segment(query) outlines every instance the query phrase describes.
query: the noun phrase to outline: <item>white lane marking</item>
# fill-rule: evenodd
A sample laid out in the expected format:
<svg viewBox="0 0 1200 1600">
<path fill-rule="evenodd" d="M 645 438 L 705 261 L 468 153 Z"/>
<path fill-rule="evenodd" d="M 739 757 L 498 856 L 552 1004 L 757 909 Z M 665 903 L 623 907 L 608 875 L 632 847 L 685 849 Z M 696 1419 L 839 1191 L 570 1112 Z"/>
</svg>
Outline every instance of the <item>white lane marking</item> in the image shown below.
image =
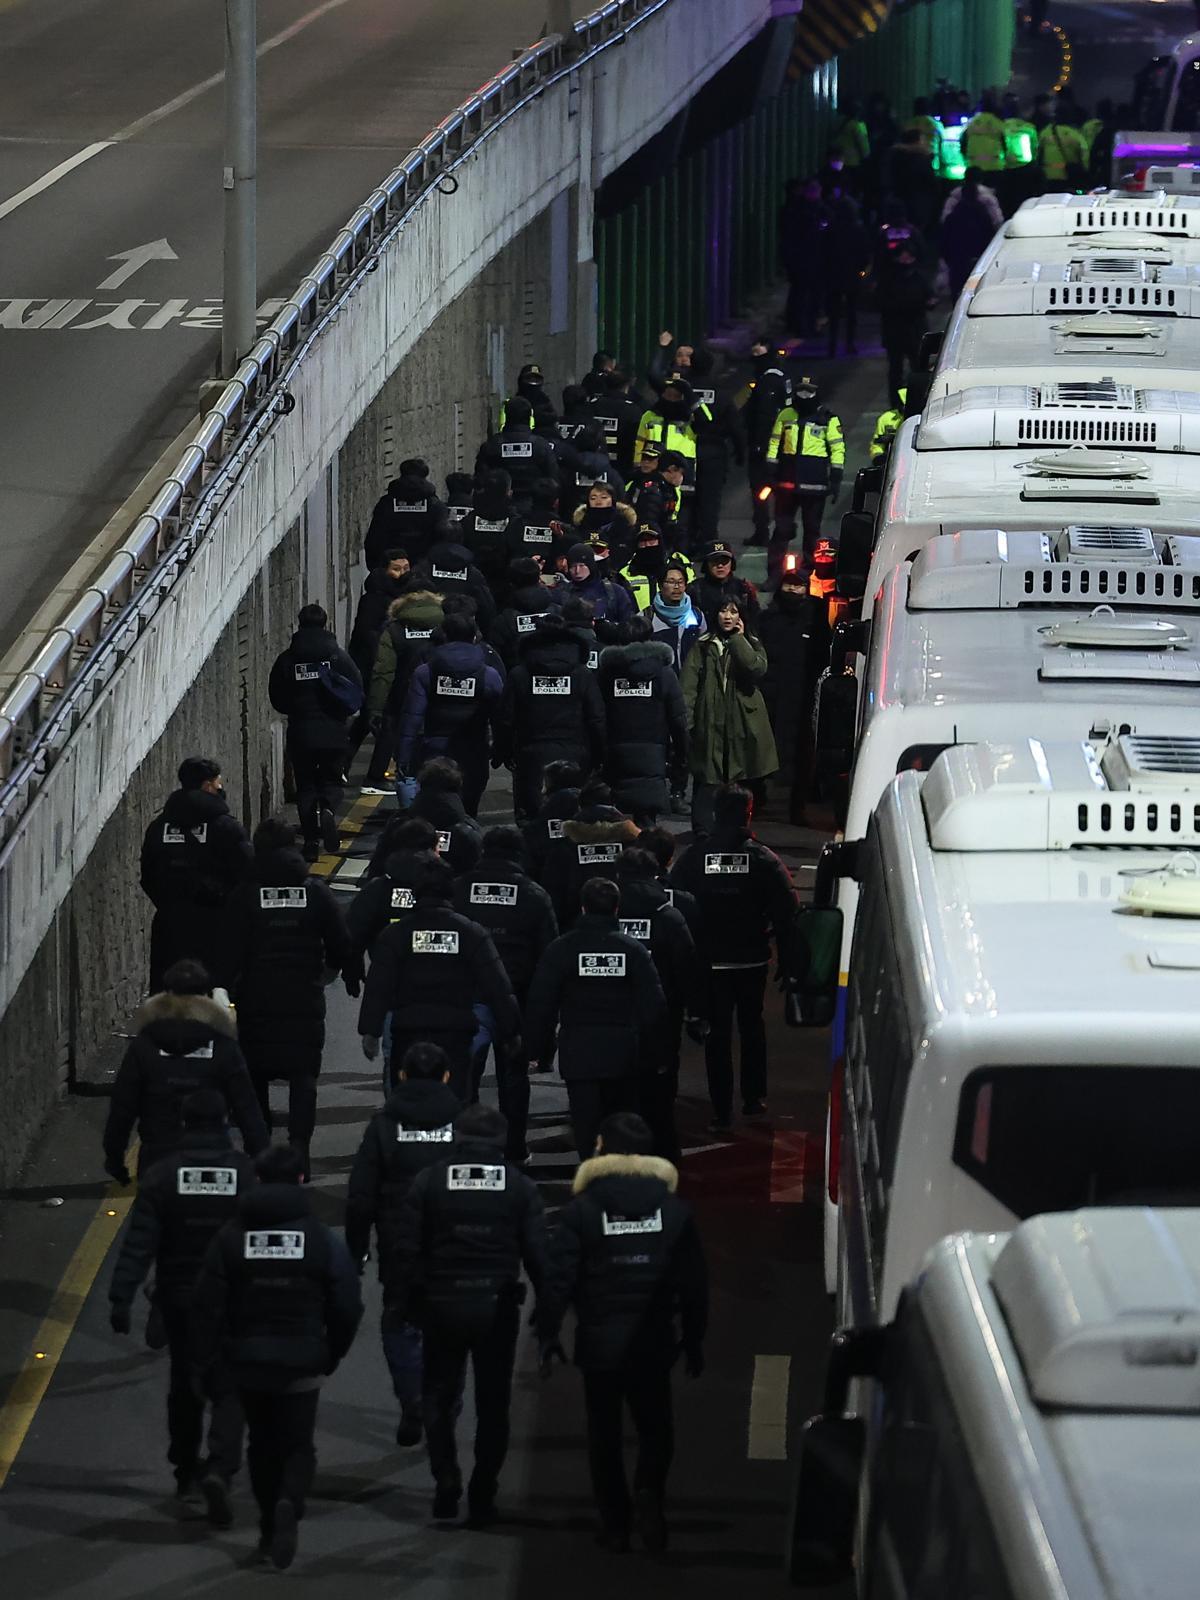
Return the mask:
<svg viewBox="0 0 1200 1600">
<path fill-rule="evenodd" d="M 118 288 L 132 276 L 152 261 L 177 261 L 178 256 L 164 237 L 140 246 L 112 254 L 106 259 L 123 263 L 97 286 L 97 292 Z"/>
<path fill-rule="evenodd" d="M 223 82 L 225 74 L 223 70 L 201 81 L 128 125 L 112 136 L 112 142 L 125 142 L 143 133 Z M 260 59 L 289 41 L 326 14 L 347 4 L 349 0 L 323 0 L 325 1 L 258 46 L 256 56 Z"/>
<path fill-rule="evenodd" d="M 0 205 L 0 220 L 9 215 L 28 200 L 34 198 L 57 182 L 61 178 L 110 146 L 114 141 L 109 140 L 92 144 L 60 163 L 34 182 Z"/>
<path fill-rule="evenodd" d="M 747 1455 L 750 1460 L 787 1460 L 787 1411 L 790 1376 L 790 1357 L 778 1355 L 756 1355 L 750 1402 Z"/>
<path fill-rule="evenodd" d="M 115 133 L 109 139 L 91 144 L 65 160 L 0 205 L 0 221 L 29 200 L 35 198 L 85 162 L 115 144 L 129 141 L 183 108 L 224 81 L 223 70 L 199 82 Z M 349 0 L 324 0 L 322 3 L 258 46 L 256 56 L 260 59 L 289 41 L 328 13 L 347 4 Z"/>
<path fill-rule="evenodd" d="M 356 880 L 362 878 L 368 870 L 370 863 L 369 858 L 365 857 L 346 858 L 334 877 L 334 881 L 341 880 Z"/>
</svg>

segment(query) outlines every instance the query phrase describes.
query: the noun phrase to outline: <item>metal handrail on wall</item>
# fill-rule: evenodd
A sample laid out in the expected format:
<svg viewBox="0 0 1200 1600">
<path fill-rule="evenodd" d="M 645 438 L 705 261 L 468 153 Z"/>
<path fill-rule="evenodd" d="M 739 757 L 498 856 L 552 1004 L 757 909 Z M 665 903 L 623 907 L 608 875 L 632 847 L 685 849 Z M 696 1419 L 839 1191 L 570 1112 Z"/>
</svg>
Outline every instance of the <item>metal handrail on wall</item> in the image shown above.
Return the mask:
<svg viewBox="0 0 1200 1600">
<path fill-rule="evenodd" d="M 0 702 L 0 846 L 10 837 L 76 728 L 172 588 L 213 515 L 259 443 L 292 407 L 286 382 L 337 306 L 375 264 L 410 212 L 472 148 L 561 75 L 624 37 L 626 30 L 669 4 L 671 0 L 613 0 L 574 25 L 572 38 L 552 35 L 530 47 L 436 126 L 350 217 L 229 381 L 120 549 L 46 637 L 36 656 Z"/>
</svg>

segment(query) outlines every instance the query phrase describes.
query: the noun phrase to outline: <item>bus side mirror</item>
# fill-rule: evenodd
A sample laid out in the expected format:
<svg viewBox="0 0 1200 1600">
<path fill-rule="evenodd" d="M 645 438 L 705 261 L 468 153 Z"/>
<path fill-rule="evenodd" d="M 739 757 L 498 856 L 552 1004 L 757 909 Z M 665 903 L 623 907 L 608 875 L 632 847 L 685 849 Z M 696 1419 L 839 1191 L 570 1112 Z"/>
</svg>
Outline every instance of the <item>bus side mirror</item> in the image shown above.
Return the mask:
<svg viewBox="0 0 1200 1600">
<path fill-rule="evenodd" d="M 865 594 L 874 544 L 875 520 L 871 514 L 856 511 L 847 513 L 842 517 L 835 569 L 836 591 L 841 598 L 860 599 Z"/>
<path fill-rule="evenodd" d="M 852 512 L 857 513 L 864 512 L 867 496 L 878 495 L 882 489 L 884 473 L 884 461 L 861 467 L 856 474 L 852 498 Z"/>
<path fill-rule="evenodd" d="M 818 1587 L 840 1582 L 852 1575 L 855 1526 L 857 1521 L 859 1488 L 866 1447 L 866 1428 L 862 1418 L 820 1415 L 810 1419 L 802 1429 L 788 1540 L 787 1567 L 790 1583 L 803 1587 Z"/>
<path fill-rule="evenodd" d="M 938 330 L 929 330 L 923 334 L 919 346 L 916 367 L 917 372 L 932 372 L 937 359 L 940 354 L 945 332 L 945 328 Z"/>
<path fill-rule="evenodd" d="M 835 906 L 805 906 L 798 910 L 791 934 L 786 969 L 786 992 L 785 1013 L 788 1024 L 795 1027 L 826 1027 L 832 1022 L 836 1007 L 843 929 L 843 913 Z"/>
</svg>

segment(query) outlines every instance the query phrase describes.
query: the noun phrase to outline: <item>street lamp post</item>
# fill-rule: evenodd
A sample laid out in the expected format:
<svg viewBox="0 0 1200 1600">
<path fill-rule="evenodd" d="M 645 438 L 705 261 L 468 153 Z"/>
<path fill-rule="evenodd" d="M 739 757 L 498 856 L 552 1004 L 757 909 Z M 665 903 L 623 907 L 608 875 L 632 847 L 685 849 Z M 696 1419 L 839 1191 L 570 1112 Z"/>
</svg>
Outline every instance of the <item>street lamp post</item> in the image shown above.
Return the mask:
<svg viewBox="0 0 1200 1600">
<path fill-rule="evenodd" d="M 222 337 L 222 376 L 230 378 L 256 341 L 257 282 L 256 229 L 257 132 L 256 120 L 256 0 L 225 0 L 225 134 L 223 179 L 225 205 Z"/>
</svg>

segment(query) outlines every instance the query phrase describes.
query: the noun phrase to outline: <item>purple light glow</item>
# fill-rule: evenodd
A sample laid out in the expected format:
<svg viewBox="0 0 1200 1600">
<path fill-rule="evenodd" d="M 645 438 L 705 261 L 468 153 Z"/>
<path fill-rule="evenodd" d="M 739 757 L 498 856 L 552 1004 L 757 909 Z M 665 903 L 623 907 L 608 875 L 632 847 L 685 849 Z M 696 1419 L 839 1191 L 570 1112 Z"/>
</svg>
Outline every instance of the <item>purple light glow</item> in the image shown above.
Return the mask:
<svg viewBox="0 0 1200 1600">
<path fill-rule="evenodd" d="M 1174 143 L 1170 144 L 1140 143 L 1133 144 L 1116 143 L 1114 150 L 1114 159 L 1120 159 L 1133 156 L 1200 156 L 1200 145 Z"/>
</svg>

